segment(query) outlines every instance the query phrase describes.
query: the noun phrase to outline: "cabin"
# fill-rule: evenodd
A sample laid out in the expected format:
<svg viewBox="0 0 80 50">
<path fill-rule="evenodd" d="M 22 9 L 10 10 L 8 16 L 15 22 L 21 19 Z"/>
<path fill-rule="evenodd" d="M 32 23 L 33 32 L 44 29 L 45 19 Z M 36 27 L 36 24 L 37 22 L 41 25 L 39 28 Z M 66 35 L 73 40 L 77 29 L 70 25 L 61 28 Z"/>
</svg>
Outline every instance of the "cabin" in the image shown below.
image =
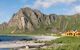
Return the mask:
<svg viewBox="0 0 80 50">
<path fill-rule="evenodd" d="M 77 31 L 70 30 L 72 31 L 69 31 L 65 32 L 61 35 L 64 36 L 80 36 L 80 31 L 75 30 Z"/>
<path fill-rule="evenodd" d="M 75 36 L 80 36 L 80 31 L 76 32 L 75 31 Z"/>
</svg>

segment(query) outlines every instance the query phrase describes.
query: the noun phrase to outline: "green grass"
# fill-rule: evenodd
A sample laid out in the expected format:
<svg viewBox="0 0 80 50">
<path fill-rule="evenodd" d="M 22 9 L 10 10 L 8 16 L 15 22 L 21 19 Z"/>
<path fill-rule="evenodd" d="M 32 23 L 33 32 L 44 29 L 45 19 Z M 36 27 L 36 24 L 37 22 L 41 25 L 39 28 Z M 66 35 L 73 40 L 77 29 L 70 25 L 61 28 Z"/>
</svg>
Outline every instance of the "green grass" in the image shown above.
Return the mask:
<svg viewBox="0 0 80 50">
<path fill-rule="evenodd" d="M 41 23 L 40 28 L 39 29 L 37 29 L 35 31 L 31 32 L 29 34 L 35 34 L 36 35 L 36 34 L 46 34 L 46 33 L 50 33 L 54 31 L 55 32 L 54 30 L 57 30 L 56 33 L 59 33 L 60 32 L 68 31 L 68 30 L 80 30 L 80 17 L 79 17 L 80 15 L 78 16 L 77 14 L 76 17 L 75 16 L 60 16 L 60 17 L 56 17 L 56 19 L 54 21 L 51 25 L 45 25 Z M 0 30 L 0 33 L 4 33 L 7 34 L 8 33 L 8 34 L 11 33 L 11 31 L 15 30 L 17 28 L 17 26 L 13 26 L 14 27 L 6 28 L 4 30 Z M 23 30 L 21 30 L 19 31 L 19 30 L 16 30 L 16 33 L 19 33 L 20 34 L 20 33 L 23 33 L 23 34 L 25 33 L 28 34 L 28 32 L 23 32 Z M 53 30 L 53 31 L 52 31 Z M 20 32 L 21 31 L 21 32 Z"/>
<path fill-rule="evenodd" d="M 39 49 L 42 50 L 80 50 L 80 44 L 71 44 L 69 45 L 59 46 L 47 48 L 45 49 Z"/>
<path fill-rule="evenodd" d="M 49 43 L 52 44 L 56 43 L 57 44 L 62 44 L 64 45 L 58 46 L 47 47 L 46 49 L 40 49 L 43 50 L 80 50 L 80 37 L 62 37 L 60 38 L 59 38 L 55 40 L 50 41 Z"/>
<path fill-rule="evenodd" d="M 11 32 L 15 30 L 16 28 L 14 27 L 6 28 L 2 30 L 0 30 L 0 35 L 50 35 L 51 34 L 50 29 L 49 25 L 48 27 L 47 25 L 48 28 L 41 26 L 43 27 L 39 27 L 41 28 L 34 30 L 36 31 L 29 32 L 31 31 L 26 31 L 20 30 L 16 30 L 17 31 L 12 34 Z M 53 32 L 53 34 L 54 34 L 54 33 Z"/>
<path fill-rule="evenodd" d="M 80 43 L 80 37 L 63 37 L 59 38 L 52 42 L 59 43 L 68 43 L 66 44 L 75 43 Z"/>
</svg>

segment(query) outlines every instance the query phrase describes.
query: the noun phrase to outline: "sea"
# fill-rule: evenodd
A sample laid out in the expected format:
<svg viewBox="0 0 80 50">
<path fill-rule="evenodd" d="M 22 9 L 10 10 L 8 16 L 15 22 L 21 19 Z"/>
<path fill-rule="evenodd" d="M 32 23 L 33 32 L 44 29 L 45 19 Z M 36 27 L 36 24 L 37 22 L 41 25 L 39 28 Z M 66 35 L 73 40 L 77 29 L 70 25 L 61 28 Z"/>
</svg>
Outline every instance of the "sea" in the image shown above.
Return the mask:
<svg viewBox="0 0 80 50">
<path fill-rule="evenodd" d="M 22 41 L 26 40 L 29 41 L 33 39 L 32 37 L 28 36 L 12 36 L 4 35 L 0 35 L 0 42 L 4 42 L 17 41 Z M 0 48 L 0 50 L 10 50 L 10 48 Z"/>
</svg>

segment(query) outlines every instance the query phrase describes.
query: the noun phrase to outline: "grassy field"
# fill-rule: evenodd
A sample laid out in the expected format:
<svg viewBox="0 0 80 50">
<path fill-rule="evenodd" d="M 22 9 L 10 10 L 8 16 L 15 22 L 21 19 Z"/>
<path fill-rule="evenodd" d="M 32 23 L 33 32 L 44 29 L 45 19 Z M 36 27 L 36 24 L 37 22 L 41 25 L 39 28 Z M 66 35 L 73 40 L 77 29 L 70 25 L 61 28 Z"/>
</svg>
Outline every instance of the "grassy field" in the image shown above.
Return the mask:
<svg viewBox="0 0 80 50">
<path fill-rule="evenodd" d="M 40 49 L 43 50 L 80 50 L 80 37 L 61 37 L 61 38 L 54 40 L 49 43 L 54 44 L 54 43 L 59 44 L 64 44 L 60 46 L 54 46 L 53 44 L 53 47 L 49 47 L 45 49 Z"/>
</svg>

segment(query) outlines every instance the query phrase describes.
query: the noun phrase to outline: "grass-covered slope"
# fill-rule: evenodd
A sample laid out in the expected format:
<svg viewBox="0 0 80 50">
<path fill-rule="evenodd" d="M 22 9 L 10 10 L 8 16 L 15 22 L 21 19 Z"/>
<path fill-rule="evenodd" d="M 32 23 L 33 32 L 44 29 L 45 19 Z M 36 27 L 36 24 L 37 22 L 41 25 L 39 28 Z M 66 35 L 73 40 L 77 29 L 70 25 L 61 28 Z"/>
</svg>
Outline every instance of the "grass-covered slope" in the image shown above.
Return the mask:
<svg viewBox="0 0 80 50">
<path fill-rule="evenodd" d="M 31 34 L 29 33 L 33 34 L 31 33 L 38 34 L 43 34 L 56 32 L 57 33 L 66 31 L 71 30 L 80 30 L 80 15 L 78 14 L 74 15 L 69 15 L 71 16 L 64 15 L 60 15 L 56 16 L 56 18 L 53 23 L 52 23 L 49 25 L 41 25 L 41 27 L 32 32 L 28 33 L 30 32 L 26 31 L 24 32 L 24 30 L 19 30 L 15 27 L 12 27 L 6 28 L 2 30 L 0 28 L 0 33 L 10 33 L 14 30 L 16 30 L 15 34 L 16 33 L 21 33 L 25 32 L 23 33 L 27 33 Z"/>
<path fill-rule="evenodd" d="M 52 45 L 53 43 L 53 46 L 49 47 L 48 47 L 45 49 L 40 49 L 43 50 L 80 50 L 80 37 L 62 37 L 60 38 L 59 38 L 50 42 Z M 55 43 L 57 45 L 54 45 Z M 58 45 L 61 44 L 63 45 Z"/>
<path fill-rule="evenodd" d="M 75 30 L 80 30 L 80 15 L 76 14 L 78 15 L 66 16 L 59 16 L 57 20 L 53 23 L 54 28 L 55 27 L 60 31 Z"/>
</svg>

